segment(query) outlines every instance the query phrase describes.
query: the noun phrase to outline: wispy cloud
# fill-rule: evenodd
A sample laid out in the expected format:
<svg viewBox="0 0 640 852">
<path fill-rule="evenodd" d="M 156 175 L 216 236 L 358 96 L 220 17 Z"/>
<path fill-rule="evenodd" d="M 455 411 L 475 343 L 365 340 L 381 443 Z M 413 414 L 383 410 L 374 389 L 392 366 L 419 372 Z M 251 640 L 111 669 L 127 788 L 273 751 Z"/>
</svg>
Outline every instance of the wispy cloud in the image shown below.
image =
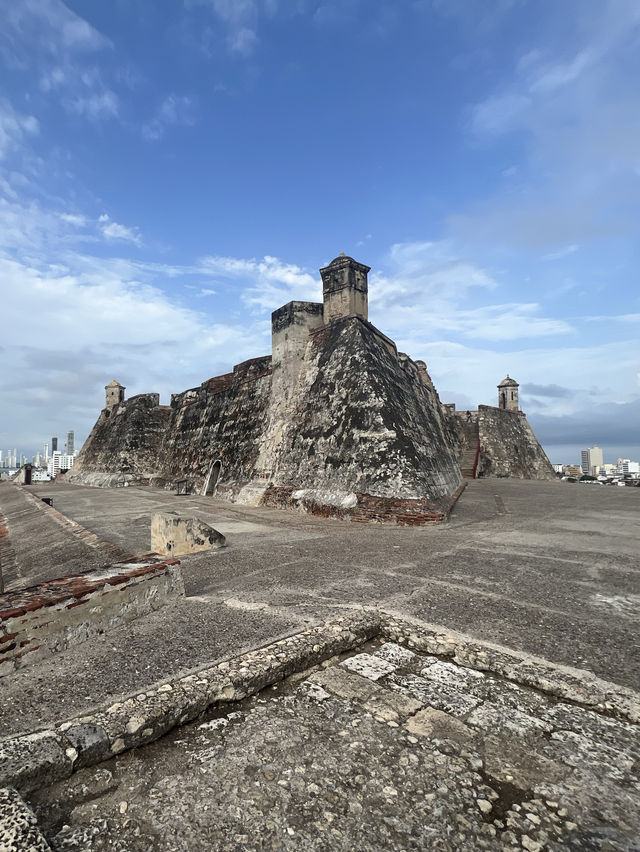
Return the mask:
<svg viewBox="0 0 640 852">
<path fill-rule="evenodd" d="M 516 191 L 511 185 L 496 188 L 495 194 L 449 219 L 455 234 L 470 240 L 539 250 L 554 260 L 565 247 L 624 236 L 639 235 L 640 204 L 636 186 L 640 135 L 640 92 L 635 84 L 640 33 L 640 5 L 616 0 L 595 3 L 567 4 L 567 15 L 580 17 L 580 26 L 571 18 L 572 27 L 550 31 L 546 40 L 523 51 L 506 80 L 469 109 L 467 126 L 470 141 L 488 148 L 511 144 L 524 152 Z"/>
<path fill-rule="evenodd" d="M 321 298 L 321 288 L 318 278 L 297 265 L 284 262 L 272 256 L 266 256 L 260 260 L 217 256 L 204 257 L 200 264 L 201 268 L 215 279 L 237 282 L 241 288 L 241 296 L 245 304 L 256 310 L 272 310 L 291 300 L 317 300 Z"/>
<path fill-rule="evenodd" d="M 23 0 L 18 3 L 4 3 L 2 11 L 2 30 L 0 34 L 0 56 L 10 67 L 37 75 L 40 90 L 48 95 L 57 97 L 65 110 L 94 120 L 115 117 L 119 111 L 119 99 L 112 86 L 103 80 L 106 67 L 104 61 L 99 68 L 93 57 L 104 53 L 112 47 L 111 42 L 83 18 L 74 12 L 60 0 Z"/>
<path fill-rule="evenodd" d="M 159 140 L 170 126 L 192 126 L 196 123 L 194 99 L 190 97 L 171 94 L 164 99 L 158 108 L 153 118 L 143 126 L 142 131 L 144 137 L 151 141 Z"/>
<path fill-rule="evenodd" d="M 3 2 L 2 15 L 2 34 L 0 38 L 0 53 L 15 66 L 24 68 L 33 65 L 44 54 L 53 57 L 66 57 L 71 53 L 90 53 L 110 47 L 110 41 L 83 18 L 75 13 L 61 0 L 21 0 L 21 2 Z"/>
<path fill-rule="evenodd" d="M 104 90 L 103 91 L 83 96 L 78 96 L 64 99 L 64 104 L 69 111 L 95 119 L 114 117 L 118 115 L 119 107 L 118 97 L 112 90 Z"/>
<path fill-rule="evenodd" d="M 111 241 L 118 240 L 132 243 L 138 246 L 142 245 L 142 239 L 137 228 L 133 228 L 125 226 L 113 220 L 106 214 L 101 214 L 98 220 L 99 227 L 103 235 L 106 239 Z"/>
<path fill-rule="evenodd" d="M 577 244 L 572 244 L 562 248 L 557 251 L 549 253 L 543 255 L 542 259 L 548 261 L 560 259 L 568 256 L 578 251 L 579 247 Z"/>
<path fill-rule="evenodd" d="M 224 28 L 226 44 L 231 51 L 242 56 L 249 56 L 254 50 L 259 42 L 258 31 L 261 16 L 271 17 L 280 9 L 281 5 L 278 0 L 185 0 L 185 6 L 204 5 L 210 9 L 215 20 Z"/>
<path fill-rule="evenodd" d="M 22 114 L 16 111 L 7 99 L 0 99 L 0 159 L 4 158 L 11 150 L 19 146 L 26 136 L 37 134 L 39 130 L 39 123 L 34 116 Z"/>
</svg>

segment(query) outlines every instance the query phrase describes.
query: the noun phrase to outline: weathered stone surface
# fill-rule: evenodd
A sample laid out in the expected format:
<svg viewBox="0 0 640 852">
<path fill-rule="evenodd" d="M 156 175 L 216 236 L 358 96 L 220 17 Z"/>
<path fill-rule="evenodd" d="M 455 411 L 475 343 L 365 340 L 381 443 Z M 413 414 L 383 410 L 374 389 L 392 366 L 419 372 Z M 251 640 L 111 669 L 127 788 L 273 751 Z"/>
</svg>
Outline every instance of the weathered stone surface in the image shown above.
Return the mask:
<svg viewBox="0 0 640 852">
<path fill-rule="evenodd" d="M 65 476 L 68 481 L 96 485 L 123 485 L 128 483 L 149 481 L 157 466 L 158 449 L 162 443 L 170 417 L 170 410 L 165 406 L 159 406 L 159 394 L 151 393 L 138 395 L 118 404 L 103 409 L 72 468 Z"/>
<path fill-rule="evenodd" d="M 7 740 L 0 741 L 0 786 L 12 786 L 26 792 L 70 775 L 76 755 L 75 751 L 67 751 L 69 746 L 62 737 L 53 731 L 43 731 Z"/>
<path fill-rule="evenodd" d="M 370 852 L 411 849 L 486 850 L 523 849 L 532 852 L 568 849 L 634 851 L 640 826 L 640 793 L 636 768 L 628 750 L 615 755 L 610 745 L 590 747 L 581 733 L 588 728 L 609 730 L 608 717 L 565 705 L 558 710 L 553 696 L 541 691 L 535 720 L 554 719 L 535 726 L 514 713 L 513 728 L 469 725 L 474 713 L 486 708 L 484 719 L 499 718 L 506 708 L 486 698 L 466 721 L 413 699 L 394 687 L 394 673 L 374 682 L 338 664 L 315 672 L 302 683 L 294 680 L 260 694 L 208 722 L 191 725 L 147 749 L 114 758 L 107 780 L 103 769 L 87 771 L 32 795 L 43 830 L 50 830 L 55 848 L 92 852 L 107 848 L 141 852 L 158 845 L 179 849 L 227 849 L 336 850 Z M 416 672 L 446 663 L 442 670 L 465 689 L 490 680 L 489 676 L 471 677 L 469 669 L 414 653 L 404 664 Z M 375 649 L 375 642 L 351 658 L 375 657 L 382 663 L 391 649 Z M 637 726 L 614 723 L 617 735 L 635 731 Z M 451 689 L 448 685 L 431 680 L 431 688 Z"/>
<path fill-rule="evenodd" d="M 164 555 L 177 556 L 208 550 L 216 549 L 225 546 L 226 541 L 224 536 L 211 526 L 195 517 L 187 518 L 181 517 L 174 513 L 155 513 L 152 518 L 151 527 L 151 551 Z"/>
<path fill-rule="evenodd" d="M 406 723 L 406 729 L 412 734 L 423 737 L 428 737 L 434 739 L 448 739 L 463 743 L 470 742 L 474 735 L 472 730 L 465 724 L 448 713 L 430 707 L 415 713 Z"/>
<path fill-rule="evenodd" d="M 362 653 L 348 658 L 341 664 L 346 668 L 372 681 L 377 681 L 381 678 L 395 671 L 396 666 L 387 661 L 366 653 Z"/>
<path fill-rule="evenodd" d="M 22 590 L 0 595 L 0 677 L 20 668 L 79 644 L 112 628 L 159 609 L 178 596 L 184 595 L 184 584 L 177 560 L 162 560 L 156 557 L 121 563 L 74 576 L 64 577 Z"/>
<path fill-rule="evenodd" d="M 33 812 L 25 803 L 15 789 L 8 787 L 0 788 L 0 851 L 5 852 L 51 852 L 50 847 L 37 826 L 37 820 Z"/>
<path fill-rule="evenodd" d="M 477 476 L 506 476 L 527 479 L 555 479 L 555 473 L 544 451 L 537 440 L 524 414 L 521 412 L 480 405 L 478 409 L 478 424 L 481 449 Z"/>
<path fill-rule="evenodd" d="M 299 498 L 301 508 L 315 503 L 320 511 L 326 505 L 328 514 L 350 514 L 341 503 L 353 493 L 357 498 L 353 516 L 358 517 L 358 507 L 375 515 L 376 505 L 367 506 L 367 496 L 380 499 L 379 511 L 384 512 L 384 499 L 406 501 L 408 506 L 397 505 L 397 512 L 412 511 L 410 501 L 426 501 L 422 513 L 444 507 L 461 483 L 455 452 L 451 446 L 449 428 L 439 406 L 434 404 L 414 362 L 407 358 L 400 359 L 374 327 L 358 317 L 347 317 L 311 333 L 304 358 L 300 392 L 293 422 L 283 433 L 282 448 L 273 482 L 276 488 L 313 489 Z"/>
<path fill-rule="evenodd" d="M 444 413 L 425 366 L 398 352 L 393 342 L 367 321 L 367 267 L 342 256 L 324 270 L 324 304 L 292 302 L 275 311 L 272 318 L 273 356 L 240 363 L 232 372 L 172 397 L 170 408 L 159 406 L 155 395 L 108 402 L 67 479 L 94 484 L 123 484 L 140 481 L 179 486 L 236 500 L 290 506 L 326 515 L 412 524 L 439 522 L 447 516 L 462 484 L 457 458 L 455 430 Z"/>
</svg>

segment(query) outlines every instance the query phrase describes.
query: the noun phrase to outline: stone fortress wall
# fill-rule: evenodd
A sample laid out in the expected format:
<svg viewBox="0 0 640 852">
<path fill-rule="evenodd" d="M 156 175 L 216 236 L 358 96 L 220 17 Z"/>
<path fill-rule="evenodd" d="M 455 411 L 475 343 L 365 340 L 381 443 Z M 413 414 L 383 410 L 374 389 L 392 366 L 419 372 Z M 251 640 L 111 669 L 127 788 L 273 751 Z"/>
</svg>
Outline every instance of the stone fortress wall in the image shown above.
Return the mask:
<svg viewBox="0 0 640 852">
<path fill-rule="evenodd" d="M 94 485 L 151 484 L 172 488 L 180 483 L 193 493 L 209 494 L 239 502 L 293 507 L 325 515 L 418 524 L 442 520 L 462 488 L 461 461 L 473 443 L 452 406 L 442 406 L 425 364 L 397 351 L 395 344 L 368 321 L 368 267 L 342 254 L 320 271 L 323 283 L 323 303 L 292 301 L 272 313 L 272 355 L 242 362 L 229 373 L 203 382 L 201 386 L 173 395 L 170 406 L 160 406 L 156 393 L 124 399 L 124 388 L 115 381 L 106 387 L 106 405 L 66 481 Z M 538 478 L 552 468 L 517 406 L 517 382 L 508 407 L 482 418 L 483 458 L 473 475 L 512 475 Z"/>
</svg>

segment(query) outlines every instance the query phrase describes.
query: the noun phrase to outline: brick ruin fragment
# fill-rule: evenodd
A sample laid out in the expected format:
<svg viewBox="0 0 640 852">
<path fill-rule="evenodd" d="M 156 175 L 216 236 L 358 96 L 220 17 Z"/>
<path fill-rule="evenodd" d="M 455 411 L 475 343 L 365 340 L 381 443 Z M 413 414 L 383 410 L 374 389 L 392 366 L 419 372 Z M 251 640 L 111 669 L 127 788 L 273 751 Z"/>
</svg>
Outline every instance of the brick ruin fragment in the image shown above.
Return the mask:
<svg viewBox="0 0 640 852">
<path fill-rule="evenodd" d="M 160 406 L 158 394 L 143 394 L 124 400 L 124 387 L 113 381 L 106 387 L 106 404 L 66 481 L 95 485 L 151 484 L 245 503 L 292 507 L 327 516 L 417 524 L 432 523 L 444 519 L 461 490 L 464 475 L 509 475 L 527 478 L 552 478 L 553 470 L 517 404 L 517 383 L 500 389 L 500 408 L 482 406 L 468 418 L 447 405 L 442 406 L 425 364 L 398 352 L 394 343 L 368 321 L 368 267 L 342 254 L 320 271 L 323 283 L 323 303 L 292 301 L 272 313 L 272 355 L 242 362 L 230 373 L 207 380 L 197 387 L 172 396 L 170 406 Z"/>
</svg>

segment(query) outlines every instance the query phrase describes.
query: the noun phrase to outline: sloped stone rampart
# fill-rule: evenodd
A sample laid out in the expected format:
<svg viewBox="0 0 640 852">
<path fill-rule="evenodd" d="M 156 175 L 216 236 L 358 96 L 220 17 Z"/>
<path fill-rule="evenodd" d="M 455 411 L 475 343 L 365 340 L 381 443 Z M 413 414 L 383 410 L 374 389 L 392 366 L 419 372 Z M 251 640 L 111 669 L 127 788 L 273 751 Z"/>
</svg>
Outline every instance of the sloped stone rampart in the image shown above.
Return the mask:
<svg viewBox="0 0 640 852">
<path fill-rule="evenodd" d="M 517 412 L 481 405 L 478 409 L 478 425 L 481 450 L 477 472 L 477 476 L 506 476 L 527 479 L 555 479 L 555 473 L 544 451 L 537 440 L 523 412 Z"/>
<path fill-rule="evenodd" d="M 462 481 L 455 451 L 451 444 L 450 428 L 413 361 L 389 348 L 385 339 L 365 320 L 353 316 L 338 320 L 311 333 L 296 393 L 294 412 L 289 423 L 283 423 L 283 439 L 271 485 L 278 488 L 315 489 L 317 505 L 323 502 L 316 496 L 326 492 L 345 496 L 352 493 L 398 501 L 422 501 L 424 513 L 441 511 L 440 501 L 454 496 Z"/>
<path fill-rule="evenodd" d="M 168 407 L 159 405 L 159 394 L 140 394 L 111 407 L 103 409 L 72 468 L 65 476 L 65 481 L 100 486 L 113 486 L 126 483 L 137 483 L 148 481 L 157 469 L 158 450 L 164 438 L 171 413 Z"/>
<path fill-rule="evenodd" d="M 213 463 L 220 461 L 221 471 L 216 494 L 223 497 L 233 497 L 253 476 L 270 398 L 271 384 L 271 356 L 245 361 L 235 367 L 233 373 L 222 377 L 225 381 L 217 385 L 217 379 L 207 380 L 200 387 L 172 396 L 171 410 L 165 434 L 158 444 L 155 483 L 162 484 L 187 479 L 192 492 L 201 493 Z"/>
<path fill-rule="evenodd" d="M 185 593 L 178 560 L 165 560 L 151 556 L 44 583 L 38 586 L 0 596 L 0 676 L 8 675 L 16 669 L 44 658 L 78 644 L 115 626 L 132 620 L 164 606 L 173 598 Z"/>
</svg>

